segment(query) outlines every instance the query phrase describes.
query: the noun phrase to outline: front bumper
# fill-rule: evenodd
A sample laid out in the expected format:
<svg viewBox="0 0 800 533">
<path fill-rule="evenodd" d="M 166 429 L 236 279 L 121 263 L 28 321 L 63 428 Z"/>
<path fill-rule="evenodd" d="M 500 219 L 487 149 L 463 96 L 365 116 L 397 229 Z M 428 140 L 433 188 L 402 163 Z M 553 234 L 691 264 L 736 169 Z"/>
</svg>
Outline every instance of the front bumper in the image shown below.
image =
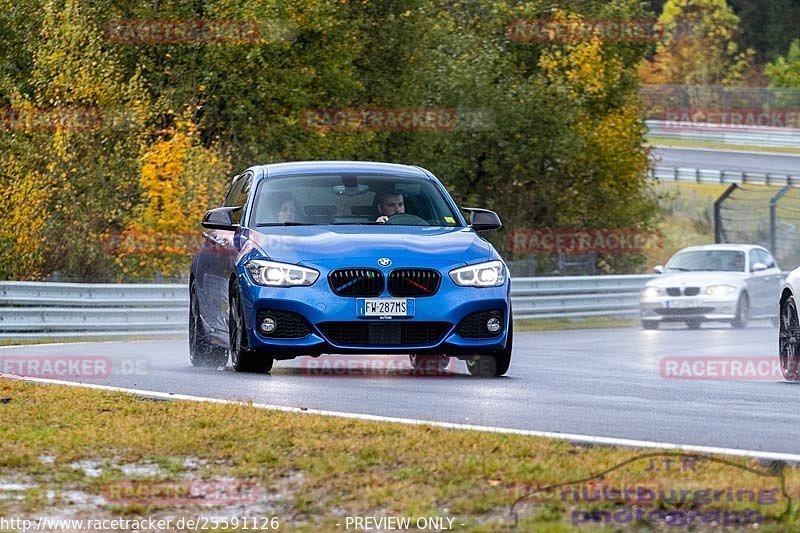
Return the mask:
<svg viewBox="0 0 800 533">
<path fill-rule="evenodd" d="M 463 356 L 493 353 L 505 348 L 510 317 L 509 281 L 500 287 L 482 288 L 457 287 L 444 272 L 441 285 L 434 296 L 414 297 L 414 316 L 409 318 L 396 318 L 389 320 L 374 318 L 358 318 L 357 313 L 357 298 L 337 296 L 329 287 L 327 277 L 323 274 L 311 287 L 274 288 L 255 285 L 247 274 L 241 273 L 239 278 L 245 322 L 251 349 L 264 350 L 277 359 L 294 357 L 300 355 L 386 353 L 433 353 Z M 414 323 L 417 329 L 424 323 L 441 325 L 441 334 L 434 340 L 421 341 L 419 336 L 401 344 L 355 344 L 332 337 L 328 325 L 333 323 L 363 329 L 363 324 L 393 324 Z M 300 314 L 310 328 L 310 333 L 300 338 L 277 338 L 264 335 L 256 328 L 259 311 L 275 310 Z M 487 338 L 467 338 L 459 333 L 458 327 L 466 317 L 474 313 L 497 309 L 503 325 L 496 336 Z M 380 298 L 392 297 L 385 292 Z M 403 335 L 404 340 L 413 336 Z"/>
<path fill-rule="evenodd" d="M 738 300 L 738 293 L 732 296 L 714 297 L 705 295 L 672 297 L 668 296 L 661 296 L 645 299 L 640 299 L 640 311 L 642 320 L 667 322 L 683 322 L 687 320 L 722 321 L 729 321 L 736 318 L 736 308 Z"/>
</svg>

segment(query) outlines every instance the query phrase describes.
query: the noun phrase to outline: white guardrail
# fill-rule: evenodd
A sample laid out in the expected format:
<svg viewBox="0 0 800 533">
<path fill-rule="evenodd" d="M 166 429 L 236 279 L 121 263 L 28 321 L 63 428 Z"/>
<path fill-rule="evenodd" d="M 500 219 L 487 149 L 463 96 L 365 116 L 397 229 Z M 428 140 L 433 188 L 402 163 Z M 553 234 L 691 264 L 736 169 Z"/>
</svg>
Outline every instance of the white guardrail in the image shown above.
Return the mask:
<svg viewBox="0 0 800 533">
<path fill-rule="evenodd" d="M 688 124 L 674 121 L 646 120 L 649 136 L 661 138 L 701 141 L 735 145 L 770 147 L 800 147 L 800 128 L 787 128 L 722 124 Z"/>
<path fill-rule="evenodd" d="M 181 335 L 186 333 L 188 321 L 188 286 L 180 284 L 97 284 L 0 281 L 0 341 L 50 338 Z M 638 292 L 653 275 L 619 275 L 615 276 L 585 276 L 512 278 L 512 302 L 515 318 L 576 318 L 598 316 L 634 316 L 638 314 Z"/>
</svg>

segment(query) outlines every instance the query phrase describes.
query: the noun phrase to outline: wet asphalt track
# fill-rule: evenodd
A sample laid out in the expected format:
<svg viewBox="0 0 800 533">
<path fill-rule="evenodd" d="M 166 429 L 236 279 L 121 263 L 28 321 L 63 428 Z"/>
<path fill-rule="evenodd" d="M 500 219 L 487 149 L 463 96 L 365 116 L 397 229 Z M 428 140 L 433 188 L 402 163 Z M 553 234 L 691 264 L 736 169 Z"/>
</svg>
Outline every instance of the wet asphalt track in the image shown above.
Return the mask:
<svg viewBox="0 0 800 533">
<path fill-rule="evenodd" d="M 261 403 L 388 416 L 523 429 L 790 453 L 800 453 L 800 386 L 776 379 L 757 381 L 693 381 L 662 379 L 658 363 L 664 356 L 776 356 L 777 330 L 765 322 L 753 322 L 747 330 L 734 330 L 726 325 L 705 325 L 700 331 L 671 326 L 653 332 L 634 328 L 517 333 L 511 368 L 506 378 L 470 378 L 462 361 L 444 377 L 414 377 L 402 370 L 382 371 L 369 375 L 318 375 L 320 370 L 309 370 L 310 357 L 276 363 L 271 375 L 239 374 L 228 369 L 196 369 L 189 365 L 185 340 L 128 341 L 0 348 L 0 358 L 36 355 L 104 356 L 113 360 L 110 377 L 77 380 L 105 385 L 228 399 L 250 399 Z"/>
<path fill-rule="evenodd" d="M 800 155 L 738 152 L 734 151 L 663 147 L 657 147 L 652 150 L 651 157 L 657 166 L 707 169 L 714 170 L 727 170 L 743 172 L 789 174 L 796 175 L 800 174 Z"/>
</svg>

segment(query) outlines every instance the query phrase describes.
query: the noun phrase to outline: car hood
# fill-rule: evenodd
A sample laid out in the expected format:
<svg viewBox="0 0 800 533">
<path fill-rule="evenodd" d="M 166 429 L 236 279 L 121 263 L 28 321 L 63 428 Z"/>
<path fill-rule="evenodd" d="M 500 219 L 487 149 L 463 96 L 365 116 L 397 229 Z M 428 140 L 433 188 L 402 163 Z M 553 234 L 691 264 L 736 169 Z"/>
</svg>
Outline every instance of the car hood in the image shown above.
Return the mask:
<svg viewBox="0 0 800 533">
<path fill-rule="evenodd" d="M 344 226 L 274 226 L 249 231 L 248 237 L 271 259 L 294 264 L 316 265 L 328 268 L 344 266 L 377 266 L 378 258 L 389 258 L 394 266 L 420 266 L 439 267 L 463 263 L 470 264 L 496 258 L 496 253 L 491 245 L 471 230 L 464 228 L 359 225 Z"/>
<path fill-rule="evenodd" d="M 712 272 L 704 271 L 702 272 L 678 272 L 661 274 L 647 283 L 647 286 L 663 287 L 706 286 L 717 284 L 724 284 L 741 285 L 750 274 L 741 272 L 730 272 L 716 271 Z"/>
</svg>

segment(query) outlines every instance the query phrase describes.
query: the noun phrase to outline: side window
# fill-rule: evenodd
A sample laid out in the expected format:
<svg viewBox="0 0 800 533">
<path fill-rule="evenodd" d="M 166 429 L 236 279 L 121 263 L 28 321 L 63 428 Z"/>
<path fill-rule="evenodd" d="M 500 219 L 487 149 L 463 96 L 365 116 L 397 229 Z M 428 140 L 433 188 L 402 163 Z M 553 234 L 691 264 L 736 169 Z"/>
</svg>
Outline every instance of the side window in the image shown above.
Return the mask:
<svg viewBox="0 0 800 533">
<path fill-rule="evenodd" d="M 757 263 L 761 262 L 761 258 L 757 255 L 758 250 L 753 249 L 749 253 L 749 269 L 752 273 L 753 267 L 756 263 Z"/>
<path fill-rule="evenodd" d="M 763 250 L 756 250 L 759 258 L 758 260 L 767 266 L 767 268 L 776 268 L 775 262 L 772 256 L 767 252 Z"/>
<path fill-rule="evenodd" d="M 253 173 L 247 172 L 235 179 L 223 205 L 225 207 L 242 207 L 246 204 L 252 183 Z M 238 224 L 241 223 L 241 217 L 243 210 L 239 209 L 232 216 L 233 222 Z"/>
<path fill-rule="evenodd" d="M 252 180 L 252 173 L 244 173 L 235 179 L 228 193 L 224 202 L 223 207 L 242 207 L 246 202 Z"/>
</svg>

